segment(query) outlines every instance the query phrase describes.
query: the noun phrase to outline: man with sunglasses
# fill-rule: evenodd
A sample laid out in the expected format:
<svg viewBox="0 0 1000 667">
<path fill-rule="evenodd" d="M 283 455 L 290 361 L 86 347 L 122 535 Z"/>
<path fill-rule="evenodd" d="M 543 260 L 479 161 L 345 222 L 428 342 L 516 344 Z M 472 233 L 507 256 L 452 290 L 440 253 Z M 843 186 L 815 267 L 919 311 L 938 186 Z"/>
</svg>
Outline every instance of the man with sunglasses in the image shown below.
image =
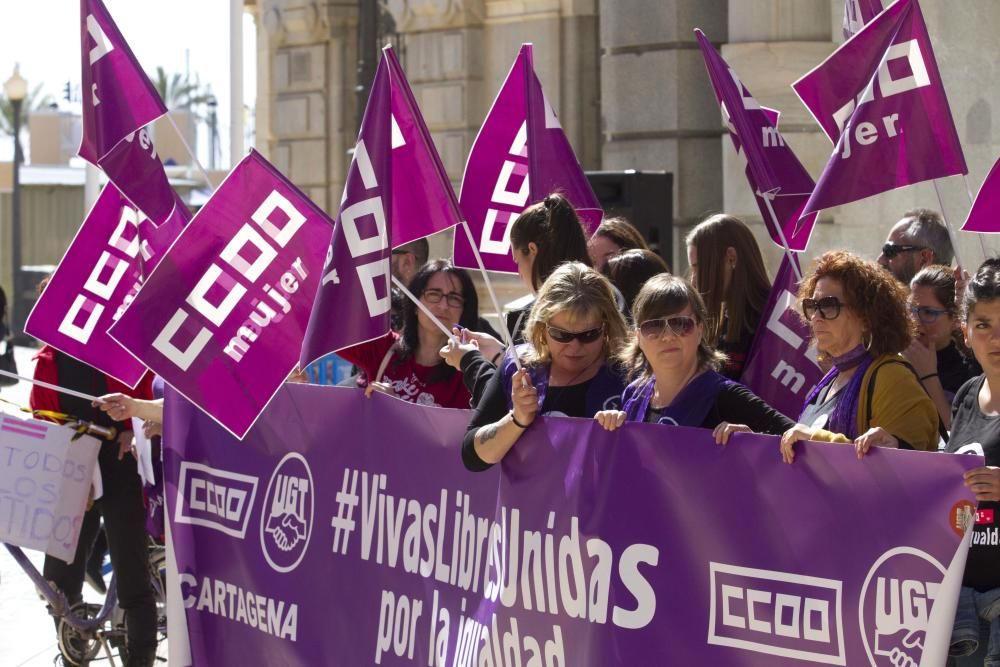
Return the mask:
<svg viewBox="0 0 1000 667">
<path fill-rule="evenodd" d="M 935 211 L 920 208 L 908 211 L 892 228 L 877 260 L 879 264 L 885 268 L 900 282 L 907 286 L 912 279 L 922 268 L 934 264 L 950 265 L 954 256 L 953 249 L 946 225 L 940 215 Z"/>
</svg>

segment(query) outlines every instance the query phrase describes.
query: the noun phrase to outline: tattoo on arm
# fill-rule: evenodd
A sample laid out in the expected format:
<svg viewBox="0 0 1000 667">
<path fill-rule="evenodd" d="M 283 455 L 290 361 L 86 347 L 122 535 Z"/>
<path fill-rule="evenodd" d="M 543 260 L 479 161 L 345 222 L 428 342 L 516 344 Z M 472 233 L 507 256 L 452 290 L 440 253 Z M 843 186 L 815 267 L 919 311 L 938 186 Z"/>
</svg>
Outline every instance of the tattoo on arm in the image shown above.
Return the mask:
<svg viewBox="0 0 1000 667">
<path fill-rule="evenodd" d="M 482 428 L 479 433 L 480 443 L 483 444 L 496 437 L 499 429 L 499 425 L 495 423 Z"/>
</svg>

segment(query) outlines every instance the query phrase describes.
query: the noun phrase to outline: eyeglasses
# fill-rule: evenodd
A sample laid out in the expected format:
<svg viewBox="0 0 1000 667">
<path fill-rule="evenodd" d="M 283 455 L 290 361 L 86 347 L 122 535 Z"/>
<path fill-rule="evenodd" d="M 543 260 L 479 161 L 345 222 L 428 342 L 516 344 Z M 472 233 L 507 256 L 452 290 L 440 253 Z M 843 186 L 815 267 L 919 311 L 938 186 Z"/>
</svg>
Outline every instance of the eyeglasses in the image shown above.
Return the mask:
<svg viewBox="0 0 1000 667">
<path fill-rule="evenodd" d="M 680 315 L 673 316 L 648 320 L 640 323 L 639 328 L 641 335 L 648 338 L 659 338 L 667 332 L 679 337 L 683 337 L 688 335 L 696 328 L 696 321 L 693 317 Z"/>
<path fill-rule="evenodd" d="M 923 324 L 932 324 L 937 321 L 939 317 L 950 312 L 946 309 L 939 309 L 926 306 L 911 306 L 909 309 L 912 318 L 916 319 Z"/>
<path fill-rule="evenodd" d="M 892 259 L 904 252 L 917 251 L 925 249 L 925 246 L 911 245 L 903 245 L 887 242 L 882 246 L 882 254 L 888 259 Z"/>
<path fill-rule="evenodd" d="M 566 344 L 570 343 L 574 340 L 578 340 L 583 344 L 589 344 L 599 339 L 603 333 L 604 329 L 603 322 L 599 327 L 577 332 L 571 332 L 551 325 L 547 326 L 547 332 L 549 337 L 553 340 L 562 344 Z"/>
<path fill-rule="evenodd" d="M 812 320 L 814 315 L 818 312 L 823 320 L 833 320 L 838 318 L 842 308 L 847 305 L 834 296 L 827 296 L 818 300 L 810 298 L 802 299 L 802 310 L 806 320 Z"/>
<path fill-rule="evenodd" d="M 422 296 L 428 302 L 434 304 L 440 303 L 444 298 L 449 307 L 458 308 L 464 308 L 465 300 L 458 292 L 453 292 L 445 293 L 438 289 L 431 288 L 423 291 Z"/>
</svg>

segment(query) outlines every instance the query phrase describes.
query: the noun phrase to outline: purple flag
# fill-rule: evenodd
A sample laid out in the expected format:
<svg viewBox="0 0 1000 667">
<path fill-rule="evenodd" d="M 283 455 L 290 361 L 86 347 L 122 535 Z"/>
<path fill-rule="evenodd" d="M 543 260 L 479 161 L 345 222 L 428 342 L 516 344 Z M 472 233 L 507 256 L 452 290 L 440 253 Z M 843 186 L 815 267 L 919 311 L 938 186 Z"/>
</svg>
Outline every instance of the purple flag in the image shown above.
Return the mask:
<svg viewBox="0 0 1000 667">
<path fill-rule="evenodd" d="M 490 270 L 516 273 L 516 268 L 511 253 L 509 238 L 510 226 L 525 207 L 542 200 L 552 192 L 558 191 L 564 194 L 578 211 L 583 225 L 591 231 L 600 223 L 603 212 L 583 172 L 533 69 L 531 44 L 524 43 L 474 143 L 467 162 L 459 198 L 462 210 L 478 245 L 485 267 Z M 474 253 L 465 235 L 456 235 L 454 256 L 456 265 L 477 269 Z"/>
<path fill-rule="evenodd" d="M 140 288 L 143 279 L 161 258 L 187 220 L 186 208 L 178 205 L 176 215 L 158 229 L 121 194 L 111 182 L 104 189 L 74 238 L 55 272 L 28 317 L 24 330 L 30 335 L 132 387 L 138 383 L 147 368 L 107 334 L 108 328 L 118 319 Z"/>
<path fill-rule="evenodd" d="M 384 56 L 377 68 L 332 236 L 299 358 L 301 368 L 329 352 L 381 336 L 388 332 L 391 301 L 390 278 L 390 238 L 395 208 L 392 204 L 395 187 L 392 176 L 392 145 L 393 139 L 389 61 Z M 399 211 L 404 215 L 423 215 L 425 210 Z"/>
<path fill-rule="evenodd" d="M 156 373 L 239 438 L 243 436 L 295 366 L 331 232 L 331 223 L 321 210 L 253 150 L 234 169 L 172 245 L 132 303 L 110 331 L 112 336 Z"/>
<path fill-rule="evenodd" d="M 883 10 L 881 0 L 845 0 L 843 28 L 844 39 L 848 39 L 858 32 L 869 22 Z"/>
<path fill-rule="evenodd" d="M 792 251 L 804 251 L 808 245 L 817 214 L 808 215 L 800 224 L 803 209 L 814 187 L 814 182 L 778 130 L 776 112 L 761 106 L 754 98 L 700 29 L 695 29 L 696 34 L 717 100 L 720 104 L 735 149 L 746 161 L 745 173 L 761 214 L 772 240 L 780 247 L 785 247 L 782 237 Z M 764 198 L 769 198 L 774 212 L 773 217 Z M 781 234 L 776 227 L 776 222 L 781 228 Z"/>
<path fill-rule="evenodd" d="M 357 389 L 286 384 L 243 443 L 237 442 L 171 391 L 166 398 L 164 484 L 193 665 L 410 665 L 562 667 L 676 665 L 755 667 L 803 665 L 943 665 L 968 547 L 955 520 L 975 505 L 961 474 L 983 462 L 982 456 L 876 449 L 859 462 L 852 447 L 815 443 L 799 444 L 794 465 L 780 462 L 777 437 L 737 433 L 726 447 L 718 447 L 708 430 L 635 423 L 609 434 L 591 420 L 541 417 L 523 434 L 502 464 L 477 475 L 464 470 L 458 450 L 472 411 L 431 408 L 376 394 L 369 400 Z"/>
<path fill-rule="evenodd" d="M 797 420 L 802 411 L 805 399 L 823 374 L 816 360 L 816 349 L 810 345 L 811 336 L 810 327 L 800 318 L 796 297 L 798 286 L 795 272 L 789 258 L 785 255 L 774 281 L 769 299 L 763 311 L 754 342 L 748 355 L 740 381 L 773 407 L 793 420 Z M 798 268 L 797 256 L 794 267 Z"/>
<path fill-rule="evenodd" d="M 147 216 L 157 225 L 164 223 L 172 214 L 175 204 L 175 195 L 170 185 L 162 163 L 151 140 L 147 128 L 143 128 L 125 136 L 110 152 L 100 159 L 98 163 L 113 183 Z"/>
<path fill-rule="evenodd" d="M 1000 209 L 1000 158 L 993 166 L 983 183 L 977 195 L 962 229 L 964 231 L 993 233 L 1000 232 L 1000 217 L 998 213 Z"/>
<path fill-rule="evenodd" d="M 968 172 L 919 4 L 916 0 L 898 0 L 816 67 L 792 85 L 795 91 L 836 146 L 805 209 L 805 214 L 858 200 L 903 186 Z"/>
<path fill-rule="evenodd" d="M 81 0 L 82 92 L 83 129 L 80 156 L 95 165 L 123 139 L 164 114 L 167 110 L 152 84 L 138 64 L 133 54 L 101 0 Z"/>
<path fill-rule="evenodd" d="M 461 216 L 458 201 L 406 78 L 392 48 L 387 45 L 383 50 L 389 75 L 392 119 L 391 166 L 392 187 L 391 208 L 392 229 L 391 246 L 396 247 L 460 224 Z"/>
</svg>

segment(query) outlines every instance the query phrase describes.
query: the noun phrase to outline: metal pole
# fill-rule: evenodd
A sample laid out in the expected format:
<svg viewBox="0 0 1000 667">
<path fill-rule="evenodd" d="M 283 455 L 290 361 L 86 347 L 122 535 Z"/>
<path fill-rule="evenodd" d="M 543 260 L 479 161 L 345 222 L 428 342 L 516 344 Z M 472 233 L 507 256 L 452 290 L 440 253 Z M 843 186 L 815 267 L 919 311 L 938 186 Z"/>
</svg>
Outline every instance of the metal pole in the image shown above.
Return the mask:
<svg viewBox="0 0 1000 667">
<path fill-rule="evenodd" d="M 23 337 L 23 329 L 26 313 L 21 313 L 24 300 L 22 281 L 22 248 L 20 190 L 20 165 L 23 158 L 19 139 L 22 101 L 12 99 L 14 146 L 14 157 L 12 179 L 11 251 L 13 278 L 13 297 L 11 301 L 11 314 L 10 319 L 13 336 L 16 340 Z"/>
<path fill-rule="evenodd" d="M 234 167 L 243 159 L 245 151 L 244 142 L 244 117 L 243 72 L 243 10 L 244 0 L 230 0 L 230 166 Z"/>
</svg>

